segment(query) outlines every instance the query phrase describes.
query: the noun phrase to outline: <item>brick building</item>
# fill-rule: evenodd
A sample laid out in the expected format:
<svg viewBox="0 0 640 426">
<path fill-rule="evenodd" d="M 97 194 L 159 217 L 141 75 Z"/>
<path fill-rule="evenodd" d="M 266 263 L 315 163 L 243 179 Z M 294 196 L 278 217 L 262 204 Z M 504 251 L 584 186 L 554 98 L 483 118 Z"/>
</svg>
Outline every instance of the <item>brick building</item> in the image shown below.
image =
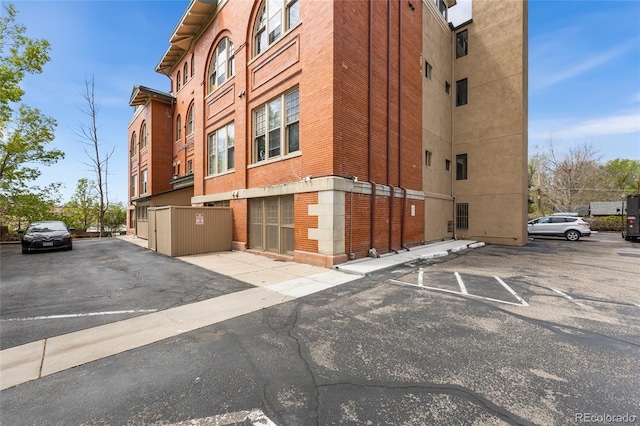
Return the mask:
<svg viewBox="0 0 640 426">
<path fill-rule="evenodd" d="M 472 19 L 457 27 L 447 22 L 447 10 L 456 0 L 337 0 L 333 1 L 259 0 L 238 4 L 228 1 L 192 0 L 171 36 L 169 48 L 155 70 L 171 78 L 171 90 L 163 92 L 136 85 L 129 104 L 136 107 L 129 128 L 131 186 L 130 191 L 129 230 L 146 239 L 148 235 L 147 208 L 160 205 L 229 206 L 233 209 L 233 248 L 256 251 L 328 267 L 355 258 L 403 250 L 428 241 L 462 237 L 503 244 L 526 244 L 527 180 L 526 42 L 527 30 L 526 2 L 474 0 Z"/>
</svg>

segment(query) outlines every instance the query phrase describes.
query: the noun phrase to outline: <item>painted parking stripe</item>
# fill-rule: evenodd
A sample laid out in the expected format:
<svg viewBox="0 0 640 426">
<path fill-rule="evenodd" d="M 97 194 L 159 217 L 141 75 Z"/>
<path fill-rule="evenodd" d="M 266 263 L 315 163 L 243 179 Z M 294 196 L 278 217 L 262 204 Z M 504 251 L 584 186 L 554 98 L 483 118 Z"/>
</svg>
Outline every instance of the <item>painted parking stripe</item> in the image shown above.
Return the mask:
<svg viewBox="0 0 640 426">
<path fill-rule="evenodd" d="M 473 298 L 506 304 L 516 306 L 529 306 L 528 304 L 516 303 L 477 295 L 465 293 L 460 292 L 446 289 L 439 288 L 426 286 L 421 286 L 417 284 L 407 282 L 393 279 L 390 279 L 389 282 L 410 286 L 423 289 L 436 291 L 448 293 Z"/>
<path fill-rule="evenodd" d="M 633 303 L 634 305 L 640 308 L 640 304 L 636 303 Z"/>
<path fill-rule="evenodd" d="M 468 294 L 468 292 L 464 283 L 459 273 L 457 272 L 454 273 L 454 274 L 460 287 L 462 295 L 463 294 Z"/>
<path fill-rule="evenodd" d="M 580 306 L 585 306 L 585 305 L 581 303 L 576 301 L 570 296 L 566 294 L 559 290 L 552 288 L 550 288 L 551 290 L 567 299 Z"/>
<path fill-rule="evenodd" d="M 508 291 L 524 306 L 529 306 L 529 304 L 523 299 L 512 289 L 500 278 L 498 276 L 494 276 L 495 279 Z"/>
<path fill-rule="evenodd" d="M 145 310 L 127 310 L 117 311 L 95 312 L 88 313 L 70 314 L 65 314 L 45 316 L 28 317 L 24 318 L 18 318 L 0 319 L 0 322 L 23 321 L 47 320 L 52 319 L 56 319 L 75 318 L 96 316 L 111 315 L 133 314 L 138 313 L 149 313 L 156 312 L 158 309 L 147 309 Z"/>
<path fill-rule="evenodd" d="M 242 411 L 227 413 L 205 418 L 189 420 L 178 423 L 167 423 L 163 422 L 154 424 L 154 426 L 164 425 L 169 426 L 187 426 L 203 424 L 221 426 L 228 426 L 240 424 L 254 426 L 276 426 L 276 424 L 272 421 L 260 410 L 253 410 L 249 411 Z"/>
</svg>

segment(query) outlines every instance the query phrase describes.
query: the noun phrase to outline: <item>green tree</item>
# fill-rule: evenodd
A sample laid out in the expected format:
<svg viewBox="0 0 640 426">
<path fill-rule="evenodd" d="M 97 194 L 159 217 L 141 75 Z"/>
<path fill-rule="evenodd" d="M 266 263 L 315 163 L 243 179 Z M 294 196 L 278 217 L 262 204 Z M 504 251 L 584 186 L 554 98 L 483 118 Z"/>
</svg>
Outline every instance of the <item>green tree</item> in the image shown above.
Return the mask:
<svg viewBox="0 0 640 426">
<path fill-rule="evenodd" d="M 49 189 L 44 191 L 24 193 L 14 195 L 11 199 L 11 203 L 8 207 L 6 214 L 7 218 L 19 229 L 23 228 L 24 226 L 33 221 L 42 220 L 48 220 L 62 218 L 56 212 L 56 205 L 60 200 L 58 192 L 49 192 Z"/>
<path fill-rule="evenodd" d="M 95 186 L 94 182 L 85 178 L 78 179 L 76 189 L 69 202 L 64 205 L 63 213 L 68 225 L 76 229 L 84 230 L 97 223 L 98 213 L 98 205 L 96 199 Z"/>
<path fill-rule="evenodd" d="M 48 54 L 50 46 L 45 39 L 31 39 L 26 36 L 26 27 L 16 23 L 17 12 L 13 4 L 3 4 L 0 19 L 0 211 L 5 212 L 11 204 L 15 205 L 18 196 L 36 194 L 29 183 L 38 178 L 42 172 L 35 166 L 42 165 L 49 165 L 64 157 L 64 152 L 55 149 L 47 150 L 45 146 L 54 139 L 55 120 L 45 115 L 39 110 L 20 103 L 25 91 L 19 86 L 26 74 L 37 74 L 42 72 L 42 68 L 50 59 Z M 51 187 L 44 191 L 55 189 Z"/>
<path fill-rule="evenodd" d="M 606 188 L 612 191 L 611 195 L 615 194 L 615 198 L 618 199 L 630 194 L 636 194 L 640 192 L 639 183 L 640 185 L 640 161 L 636 160 L 618 158 L 606 162 L 602 167 L 606 178 L 605 184 Z"/>
<path fill-rule="evenodd" d="M 126 209 L 124 205 L 120 202 L 116 202 L 109 205 L 109 207 L 104 216 L 104 224 L 106 228 L 112 232 L 118 232 L 119 227 L 126 224 Z"/>
</svg>

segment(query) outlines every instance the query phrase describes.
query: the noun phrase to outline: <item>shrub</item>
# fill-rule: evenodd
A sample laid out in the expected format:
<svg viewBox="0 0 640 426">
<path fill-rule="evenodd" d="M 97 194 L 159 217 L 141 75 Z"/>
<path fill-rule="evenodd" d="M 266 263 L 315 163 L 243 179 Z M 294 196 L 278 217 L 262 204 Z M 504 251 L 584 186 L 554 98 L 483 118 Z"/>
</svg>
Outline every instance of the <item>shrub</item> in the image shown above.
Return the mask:
<svg viewBox="0 0 640 426">
<path fill-rule="evenodd" d="M 622 216 L 600 216 L 598 217 L 592 217 L 587 220 L 590 224 L 592 230 L 595 231 L 605 232 L 607 231 L 622 232 Z"/>
</svg>

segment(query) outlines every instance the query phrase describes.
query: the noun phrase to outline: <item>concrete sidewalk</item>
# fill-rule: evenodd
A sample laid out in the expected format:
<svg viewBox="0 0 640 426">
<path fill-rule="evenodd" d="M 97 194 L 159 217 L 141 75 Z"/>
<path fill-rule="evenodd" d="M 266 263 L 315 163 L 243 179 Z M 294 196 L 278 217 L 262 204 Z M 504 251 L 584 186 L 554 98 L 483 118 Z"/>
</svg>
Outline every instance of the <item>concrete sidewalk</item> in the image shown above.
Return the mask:
<svg viewBox="0 0 640 426">
<path fill-rule="evenodd" d="M 5 389 L 77 366 L 159 341 L 314 293 L 358 279 L 368 274 L 418 259 L 442 257 L 449 253 L 483 245 L 473 241 L 464 240 L 441 242 L 414 248 L 410 251 L 349 262 L 330 269 L 292 262 L 284 262 L 245 252 L 224 252 L 178 257 L 184 261 L 251 284 L 254 288 L 174 308 L 34 342 L 0 351 L 0 391 Z M 117 237 L 146 248 L 148 241 L 130 236 Z"/>
</svg>

